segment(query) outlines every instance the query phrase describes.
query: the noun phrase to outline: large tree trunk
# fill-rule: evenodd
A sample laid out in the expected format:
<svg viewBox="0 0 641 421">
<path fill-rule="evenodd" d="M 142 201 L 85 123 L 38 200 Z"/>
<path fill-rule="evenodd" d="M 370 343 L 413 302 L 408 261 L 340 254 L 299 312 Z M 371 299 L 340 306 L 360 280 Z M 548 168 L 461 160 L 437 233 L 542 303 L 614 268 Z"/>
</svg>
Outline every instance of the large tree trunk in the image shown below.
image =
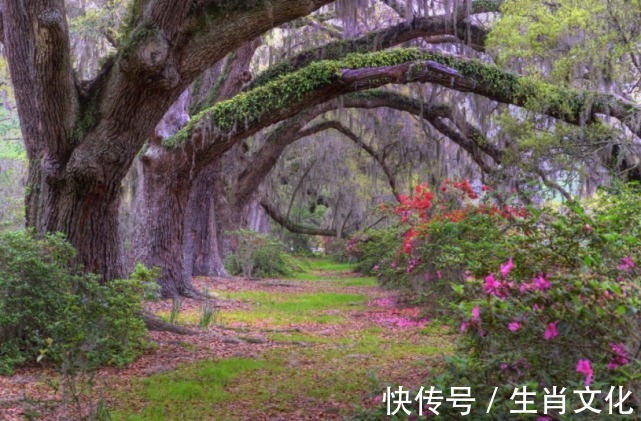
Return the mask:
<svg viewBox="0 0 641 421">
<path fill-rule="evenodd" d="M 82 184 L 73 179 L 69 179 L 52 182 L 46 179 L 47 168 L 44 160 L 30 159 L 29 175 L 26 199 L 26 225 L 41 233 L 48 232 L 60 232 L 66 235 L 67 240 L 77 249 L 77 261 L 83 265 L 85 270 L 102 274 L 107 279 L 114 279 L 123 276 L 123 269 L 120 237 L 118 227 L 118 212 L 120 196 L 120 178 L 115 178 L 104 184 L 88 183 Z"/>
<path fill-rule="evenodd" d="M 77 82 L 73 67 L 64 0 L 0 0 L 0 40 L 5 46 L 30 168 L 27 199 L 27 225 L 42 233 L 62 231 L 78 251 L 78 260 L 86 269 L 100 273 L 107 280 L 122 275 L 121 254 L 117 221 L 121 182 L 139 151 L 167 110 L 199 75 L 226 55 L 275 26 L 310 13 L 332 0 L 278 0 L 266 2 L 223 2 L 156 1 L 136 1 L 129 22 L 130 32 L 115 55 L 105 62 L 98 77 L 92 81 Z M 168 184 L 162 193 L 182 195 L 177 185 Z M 165 172 L 170 178 L 151 177 L 149 181 L 161 185 L 176 174 Z M 165 212 L 168 226 L 173 211 Z M 181 237 L 174 246 L 180 247 Z"/>
<path fill-rule="evenodd" d="M 136 213 L 139 220 L 132 244 L 133 261 L 142 263 L 148 267 L 157 267 L 161 269 L 159 281 L 162 297 L 182 296 L 197 296 L 198 294 L 192 283 L 191 274 L 185 266 L 183 256 L 183 243 L 186 211 L 189 198 L 190 174 L 173 172 L 175 163 L 172 154 L 166 154 L 159 150 L 154 144 L 142 158 L 142 167 L 141 182 L 143 187 L 137 200 Z"/>
<path fill-rule="evenodd" d="M 194 276 L 230 277 L 224 266 L 224 259 L 222 247 L 218 231 L 222 221 L 217 221 L 216 208 L 216 193 L 215 184 L 220 184 L 220 180 L 216 180 L 216 167 L 211 165 L 200 173 L 195 182 L 188 207 L 186 222 L 184 256 L 186 272 Z"/>
</svg>

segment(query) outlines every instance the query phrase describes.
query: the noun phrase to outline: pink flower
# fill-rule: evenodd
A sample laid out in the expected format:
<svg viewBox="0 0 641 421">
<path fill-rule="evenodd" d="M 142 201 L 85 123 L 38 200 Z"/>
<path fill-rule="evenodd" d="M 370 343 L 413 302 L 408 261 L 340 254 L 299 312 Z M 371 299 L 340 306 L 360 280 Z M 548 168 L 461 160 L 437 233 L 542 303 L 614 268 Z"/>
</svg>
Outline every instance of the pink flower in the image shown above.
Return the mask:
<svg viewBox="0 0 641 421">
<path fill-rule="evenodd" d="M 584 226 L 584 230 L 589 233 L 592 232 L 593 229 L 592 228 L 589 224 L 585 224 Z"/>
<path fill-rule="evenodd" d="M 379 266 L 377 265 L 375 265 L 372 269 L 373 271 L 377 271 L 379 270 Z"/>
<path fill-rule="evenodd" d="M 515 266 L 513 263 L 511 256 L 508 261 L 505 263 L 500 265 L 500 272 L 503 277 L 506 277 L 509 273 Z"/>
<path fill-rule="evenodd" d="M 558 331 L 556 326 L 558 322 L 559 321 L 554 321 L 556 322 L 549 323 L 544 333 L 544 339 L 546 340 L 550 340 L 555 337 L 558 336 Z"/>
<path fill-rule="evenodd" d="M 396 268 L 397 266 L 398 265 L 394 262 L 392 262 L 391 264 L 390 262 L 390 267 L 392 268 Z"/>
<path fill-rule="evenodd" d="M 437 271 L 436 274 L 437 278 L 440 279 L 442 278 L 442 275 L 440 271 Z"/>
<path fill-rule="evenodd" d="M 621 264 L 617 268 L 621 270 L 628 271 L 636 266 L 633 260 L 629 257 L 625 257 L 621 259 Z"/>
<path fill-rule="evenodd" d="M 545 308 L 544 307 L 543 305 L 538 305 L 540 304 L 537 303 L 533 304 L 532 309 L 533 307 L 533 310 L 537 311 L 541 311 Z"/>
<path fill-rule="evenodd" d="M 552 421 L 552 418 L 548 416 L 538 416 L 537 419 L 537 421 Z"/>
<path fill-rule="evenodd" d="M 519 330 L 522 326 L 522 324 L 521 323 L 517 321 L 514 321 L 509 323 L 508 328 L 510 331 L 515 332 Z"/>
<path fill-rule="evenodd" d="M 551 288 L 551 283 L 546 279 L 545 279 L 544 275 L 540 273 L 538 276 L 533 279 L 533 284 L 534 288 L 544 291 L 550 288 Z"/>
<path fill-rule="evenodd" d="M 593 369 L 592 371 L 590 360 L 587 359 L 583 360 L 579 360 L 575 371 L 585 375 L 586 376 L 585 385 L 586 387 L 590 385 L 592 383 L 593 375 Z"/>
<path fill-rule="evenodd" d="M 460 332 L 463 333 L 466 331 L 469 325 L 469 323 L 467 322 L 462 322 L 460 328 Z"/>
<path fill-rule="evenodd" d="M 613 370 L 621 366 L 626 365 L 629 363 L 627 352 L 625 348 L 625 344 L 621 343 L 618 344 L 610 343 L 610 347 L 612 351 L 615 355 L 611 362 L 608 363 L 607 368 Z"/>
<path fill-rule="evenodd" d="M 494 277 L 493 273 L 491 274 L 485 278 L 485 281 L 483 285 L 483 290 L 487 293 L 496 295 L 500 286 L 501 286 L 500 282 L 496 281 Z"/>
<path fill-rule="evenodd" d="M 478 323 L 480 320 L 480 309 L 478 305 L 471 310 L 471 316 L 472 314 L 471 321 L 474 323 Z"/>
</svg>

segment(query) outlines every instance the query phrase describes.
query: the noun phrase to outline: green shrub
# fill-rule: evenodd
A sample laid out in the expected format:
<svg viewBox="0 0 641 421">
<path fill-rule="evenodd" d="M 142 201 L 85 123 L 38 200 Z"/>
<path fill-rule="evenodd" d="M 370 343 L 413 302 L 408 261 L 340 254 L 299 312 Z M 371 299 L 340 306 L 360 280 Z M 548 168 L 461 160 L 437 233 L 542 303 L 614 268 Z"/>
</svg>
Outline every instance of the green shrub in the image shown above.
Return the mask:
<svg viewBox="0 0 641 421">
<path fill-rule="evenodd" d="M 226 270 L 233 275 L 241 275 L 245 277 L 257 277 L 261 278 L 272 277 L 287 277 L 300 270 L 297 266 L 292 258 L 286 253 L 284 244 L 272 235 L 258 233 L 254 231 L 246 230 L 239 230 L 231 234 L 236 236 L 238 240 L 238 245 L 235 253 L 227 257 L 225 261 Z"/>
<path fill-rule="evenodd" d="M 502 240 L 496 243 L 494 251 L 469 255 L 469 267 L 489 269 L 481 275 L 470 273 L 464 282 L 451 284 L 456 297 L 450 305 L 458 315 L 456 329 L 461 332 L 456 353 L 448 359 L 440 377 L 430 379 L 429 385 L 447 392 L 450 387 L 471 387 L 478 404 L 470 415 L 471 419 L 522 419 L 510 412 L 518 406 L 512 398 L 515 388 L 527 387 L 529 392 L 536 392 L 535 405 L 540 419 L 602 419 L 592 413 L 575 414 L 574 410 L 582 407 L 580 398 L 572 392 L 589 386 L 604 393 L 597 395 L 592 406 L 601 409 L 603 418 L 612 419 L 605 398 L 613 387 L 624 387 L 621 397 L 632 392 L 624 407 L 639 410 L 641 369 L 638 353 L 641 343 L 638 333 L 640 328 L 641 292 L 639 263 L 641 259 L 641 192 L 627 186 L 609 194 L 603 194 L 584 205 L 574 203 L 560 208 L 529 209 L 529 213 L 504 225 Z M 552 413 L 546 418 L 542 413 L 545 388 L 551 391 L 554 386 L 567 388 L 567 414 Z M 442 416 L 456 418 L 461 414 L 445 404 L 440 410 Z M 497 387 L 491 414 L 484 413 Z M 496 265 L 496 256 L 510 256 Z"/>
<path fill-rule="evenodd" d="M 385 275 L 385 266 L 396 261 L 399 250 L 397 246 L 401 237 L 401 231 L 398 226 L 387 228 L 370 230 L 358 237 L 351 239 L 347 246 L 347 254 L 356 262 L 355 271 L 359 272 L 366 275 L 375 275 L 379 277 L 379 281 L 385 283 L 391 279 Z"/>
<path fill-rule="evenodd" d="M 104 364 L 124 365 L 133 361 L 146 347 L 146 330 L 141 315 L 141 301 L 148 288 L 147 283 L 137 278 L 129 280 L 118 280 L 102 284 L 96 275 L 80 273 L 74 269 L 75 250 L 59 235 L 48 235 L 38 240 L 30 231 L 0 233 L 0 374 L 10 374 L 15 367 L 30 360 L 48 360 L 65 366 L 65 370 L 92 369 Z M 138 268 L 139 275 L 143 272 Z"/>
</svg>

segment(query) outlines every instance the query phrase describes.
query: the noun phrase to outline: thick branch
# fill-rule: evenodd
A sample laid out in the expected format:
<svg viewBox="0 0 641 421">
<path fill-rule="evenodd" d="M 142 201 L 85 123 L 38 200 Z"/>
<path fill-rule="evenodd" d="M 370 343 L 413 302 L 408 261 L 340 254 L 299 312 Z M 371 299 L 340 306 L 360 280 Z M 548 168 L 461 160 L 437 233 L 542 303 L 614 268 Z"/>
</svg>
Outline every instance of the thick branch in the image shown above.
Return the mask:
<svg viewBox="0 0 641 421">
<path fill-rule="evenodd" d="M 633 104 L 609 95 L 576 91 L 538 82 L 504 71 L 497 67 L 473 60 L 431 52 L 421 52 L 415 49 L 398 49 L 385 52 L 361 55 L 353 55 L 342 61 L 328 61 L 315 63 L 302 70 L 286 75 L 271 83 L 217 104 L 195 118 L 169 142 L 167 146 L 181 144 L 190 139 L 193 134 L 200 134 L 194 139 L 199 149 L 198 157 L 205 162 L 219 156 L 239 139 L 249 136 L 269 125 L 295 115 L 301 109 L 321 103 L 340 95 L 354 91 L 365 90 L 388 84 L 403 84 L 411 82 L 427 82 L 441 85 L 458 91 L 475 93 L 496 101 L 527 108 L 572 124 L 581 124 L 596 120 L 598 114 L 605 114 L 619 119 L 637 134 L 641 134 L 634 117 L 641 115 L 641 110 Z"/>
<path fill-rule="evenodd" d="M 180 67 L 188 74 L 194 77 L 229 52 L 233 51 L 249 40 L 253 39 L 269 29 L 295 19 L 309 15 L 322 6 L 333 0 L 281 0 L 240 2 L 233 0 L 210 2 L 206 10 L 198 10 L 190 31 L 194 31 L 195 35 L 189 39 L 183 50 L 182 59 Z"/>
<path fill-rule="evenodd" d="M 131 30 L 114 59 L 107 63 L 98 77 L 91 85 L 87 97 L 83 99 L 83 108 L 74 134 L 76 147 L 66 169 L 74 179 L 81 180 L 84 185 L 104 185 L 123 177 L 134 158 L 169 108 L 200 74 L 230 53 L 274 27 L 309 14 L 332 0 L 265 0 L 242 2 L 228 0 L 171 2 L 159 0 L 135 0 L 132 9 L 135 13 L 131 20 Z"/>
<path fill-rule="evenodd" d="M 303 52 L 289 59 L 276 64 L 260 74 L 248 88 L 254 88 L 267 83 L 282 75 L 304 67 L 315 61 L 329 59 L 334 60 L 341 59 L 352 53 L 360 53 L 380 51 L 393 47 L 414 39 L 446 35 L 455 36 L 462 40 L 467 42 L 469 33 L 472 46 L 484 46 L 487 32 L 483 29 L 462 23 L 466 15 L 459 14 L 456 28 L 449 16 L 418 17 L 409 22 L 405 22 L 377 31 L 369 33 L 359 38 L 342 41 L 331 42 L 320 47 Z M 489 1 L 486 9 L 478 7 L 476 14 L 485 11 L 494 11 L 495 3 Z"/>
<path fill-rule="evenodd" d="M 364 55 L 355 55 L 346 60 L 338 62 L 330 61 L 315 63 L 307 68 L 285 76 L 274 82 L 239 95 L 228 101 L 221 102 L 203 112 L 194 118 L 173 138 L 168 140 L 165 144 L 171 146 L 194 140 L 199 149 L 199 158 L 203 161 L 214 159 L 228 149 L 237 140 L 251 135 L 269 125 L 297 114 L 298 110 L 324 102 L 334 97 L 353 91 L 373 88 L 390 83 L 403 83 L 450 79 L 454 79 L 458 72 L 433 60 L 425 60 L 425 58 L 434 58 L 446 60 L 450 58 L 432 53 L 422 53 L 417 50 L 411 49 Z M 374 66 L 391 64 L 383 67 Z M 193 134 L 199 135 L 192 139 Z"/>
<path fill-rule="evenodd" d="M 261 148 L 255 155 L 245 170 L 240 175 L 234 193 L 234 201 L 237 207 L 246 202 L 276 163 L 284 150 L 289 145 L 302 137 L 300 131 L 305 125 L 318 116 L 330 110 L 337 108 L 338 105 L 332 102 L 328 102 L 308 109 L 282 123 L 282 125 L 272 131 Z"/>
<path fill-rule="evenodd" d="M 295 115 L 302 109 L 321 103 L 348 92 L 376 87 L 389 83 L 400 83 L 419 82 L 434 72 L 442 72 L 442 68 L 434 68 L 429 62 L 413 60 L 422 57 L 418 50 L 395 50 L 384 54 L 383 58 L 392 65 L 383 67 L 374 67 L 382 61 L 366 62 L 369 56 L 355 57 L 360 60 L 339 62 L 330 61 L 315 63 L 307 68 L 281 78 L 273 83 L 255 89 L 250 92 L 238 95 L 230 100 L 221 102 L 195 116 L 177 135 L 165 142 L 166 146 L 170 147 L 190 142 L 200 149 L 198 154 L 203 161 L 211 160 L 231 147 L 238 139 L 247 137 L 267 126 Z M 363 63 L 360 58 L 367 59 Z"/>
<path fill-rule="evenodd" d="M 277 223 L 291 232 L 306 235 L 317 235 L 321 236 L 334 237 L 337 235 L 335 230 L 318 228 L 301 225 L 294 223 L 283 216 L 277 208 L 273 206 L 265 200 L 261 200 L 261 205 L 269 216 Z"/>
<path fill-rule="evenodd" d="M 66 159 L 70 149 L 70 138 L 78 103 L 72 65 L 64 1 L 60 0 L 45 0 L 37 2 L 11 1 L 4 0 L 2 4 L 3 35 L 12 83 L 15 89 L 18 110 L 22 121 L 21 128 L 29 157 L 42 156 L 45 150 L 51 177 L 58 172 L 62 162 Z"/>
</svg>

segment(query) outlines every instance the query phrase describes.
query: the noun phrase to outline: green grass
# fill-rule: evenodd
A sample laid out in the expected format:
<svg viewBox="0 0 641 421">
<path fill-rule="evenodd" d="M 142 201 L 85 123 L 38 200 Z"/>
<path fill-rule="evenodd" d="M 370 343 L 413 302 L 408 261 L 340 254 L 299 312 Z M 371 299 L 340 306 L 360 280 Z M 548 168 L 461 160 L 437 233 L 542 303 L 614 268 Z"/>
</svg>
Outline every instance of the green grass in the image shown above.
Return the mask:
<svg viewBox="0 0 641 421">
<path fill-rule="evenodd" d="M 334 402 L 342 415 L 348 415 L 354 405 L 358 404 L 372 392 L 380 389 L 381 383 L 394 380 L 389 374 L 394 370 L 409 372 L 419 369 L 434 373 L 438 366 L 438 359 L 452 349 L 447 338 L 421 334 L 415 342 L 392 335 L 383 328 L 373 327 L 366 329 L 345 331 L 341 337 L 328 338 L 300 332 L 270 334 L 271 338 L 313 343 L 312 347 L 288 347 L 269 350 L 258 360 L 238 358 L 202 361 L 181 366 L 178 370 L 153 376 L 133 383 L 132 388 L 121 402 L 133 402 L 135 406 L 146 405 L 142 410 L 122 409 L 114 414 L 114 420 L 219 419 L 249 419 L 251 414 L 276 415 L 295 411 L 294 403 Z"/>
<path fill-rule="evenodd" d="M 352 276 L 343 276 L 349 273 L 353 272 L 353 265 L 349 263 L 339 263 L 326 258 L 299 258 L 308 271 L 302 273 L 298 273 L 291 276 L 291 279 L 306 281 L 322 281 L 329 282 L 333 285 L 341 287 L 350 287 L 373 286 L 377 285 L 376 279 L 372 277 Z"/>
<path fill-rule="evenodd" d="M 339 313 L 343 310 L 361 309 L 369 298 L 365 295 L 361 294 L 327 293 L 292 293 L 284 294 L 259 291 L 244 291 L 242 292 L 222 292 L 218 295 L 224 299 L 234 299 L 250 303 L 252 307 L 251 311 L 237 310 L 220 312 L 217 317 L 217 322 L 221 324 L 244 323 L 251 325 L 259 325 L 267 323 L 273 326 L 285 326 L 290 324 L 315 322 L 322 324 L 341 323 L 345 321 L 344 316 Z M 197 325 L 201 316 L 200 309 L 192 311 L 182 311 L 178 317 L 178 323 Z M 166 319 L 170 313 L 160 311 L 159 316 Z"/>
<path fill-rule="evenodd" d="M 342 310 L 360 308 L 366 303 L 367 296 L 360 294 L 326 293 L 308 293 L 304 294 L 296 293 L 283 294 L 252 291 L 239 293 L 221 293 L 221 297 L 237 299 L 251 303 L 252 311 L 237 311 L 221 312 L 220 317 L 221 323 L 225 324 L 235 322 L 241 322 L 249 324 L 255 324 L 267 321 L 272 325 L 279 326 L 300 323 L 316 322 L 321 324 L 334 323 L 340 323 L 345 319 L 339 314 L 327 314 L 327 310 Z"/>
<path fill-rule="evenodd" d="M 338 272 L 353 271 L 353 264 L 345 262 L 344 263 L 336 262 L 328 258 L 300 258 L 305 262 L 304 267 L 312 271 L 331 271 Z"/>
<path fill-rule="evenodd" d="M 177 370 L 168 373 L 155 375 L 136 382 L 132 385 L 136 398 L 147 404 L 141 412 L 135 413 L 117 411 L 111 414 L 114 420 L 140 421 L 148 420 L 200 419 L 207 418 L 212 419 L 216 414 L 214 405 L 233 400 L 237 398 L 226 391 L 226 387 L 239 378 L 246 378 L 258 370 L 269 366 L 269 362 L 242 358 L 233 358 L 217 361 L 203 361 L 182 366 Z"/>
<path fill-rule="evenodd" d="M 419 330 L 407 331 L 391 331 L 382 326 L 355 329 L 345 324 L 328 335 L 319 331 L 269 332 L 268 338 L 281 344 L 267 351 L 256 360 L 238 358 L 204 361 L 182 366 L 178 370 L 135 382 L 129 394 L 121 400 L 123 408 L 114 418 L 118 420 L 211 419 L 237 420 L 260 417 L 277 418 L 286 413 L 296 417 L 296 411 L 309 416 L 312 408 L 322 408 L 323 414 L 331 407 L 332 414 L 346 416 L 353 414 L 354 406 L 362 404 L 385 384 L 393 384 L 415 376 L 417 369 L 429 376 L 437 373 L 441 364 L 441 358 L 453 349 L 447 325 L 436 321 Z M 375 278 L 343 276 L 350 267 L 325 260 L 307 259 L 315 272 L 296 276 L 298 280 L 318 282 L 321 292 L 312 293 L 251 291 L 219 292 L 220 298 L 240 300 L 252 305 L 248 310 L 222 311 L 219 318 L 222 324 L 241 322 L 251 325 L 284 326 L 302 323 L 346 323 L 345 313 L 351 310 L 364 310 L 368 295 L 345 292 L 325 292 L 321 287 L 376 286 Z M 180 314 L 180 320 L 198 323 L 200 312 Z"/>
<path fill-rule="evenodd" d="M 346 287 L 373 286 L 377 285 L 376 279 L 372 277 L 364 277 L 360 276 L 354 277 L 337 277 L 329 275 L 325 273 L 302 273 L 294 275 L 293 279 L 304 281 L 315 281 L 332 283 L 331 285 Z"/>
</svg>

